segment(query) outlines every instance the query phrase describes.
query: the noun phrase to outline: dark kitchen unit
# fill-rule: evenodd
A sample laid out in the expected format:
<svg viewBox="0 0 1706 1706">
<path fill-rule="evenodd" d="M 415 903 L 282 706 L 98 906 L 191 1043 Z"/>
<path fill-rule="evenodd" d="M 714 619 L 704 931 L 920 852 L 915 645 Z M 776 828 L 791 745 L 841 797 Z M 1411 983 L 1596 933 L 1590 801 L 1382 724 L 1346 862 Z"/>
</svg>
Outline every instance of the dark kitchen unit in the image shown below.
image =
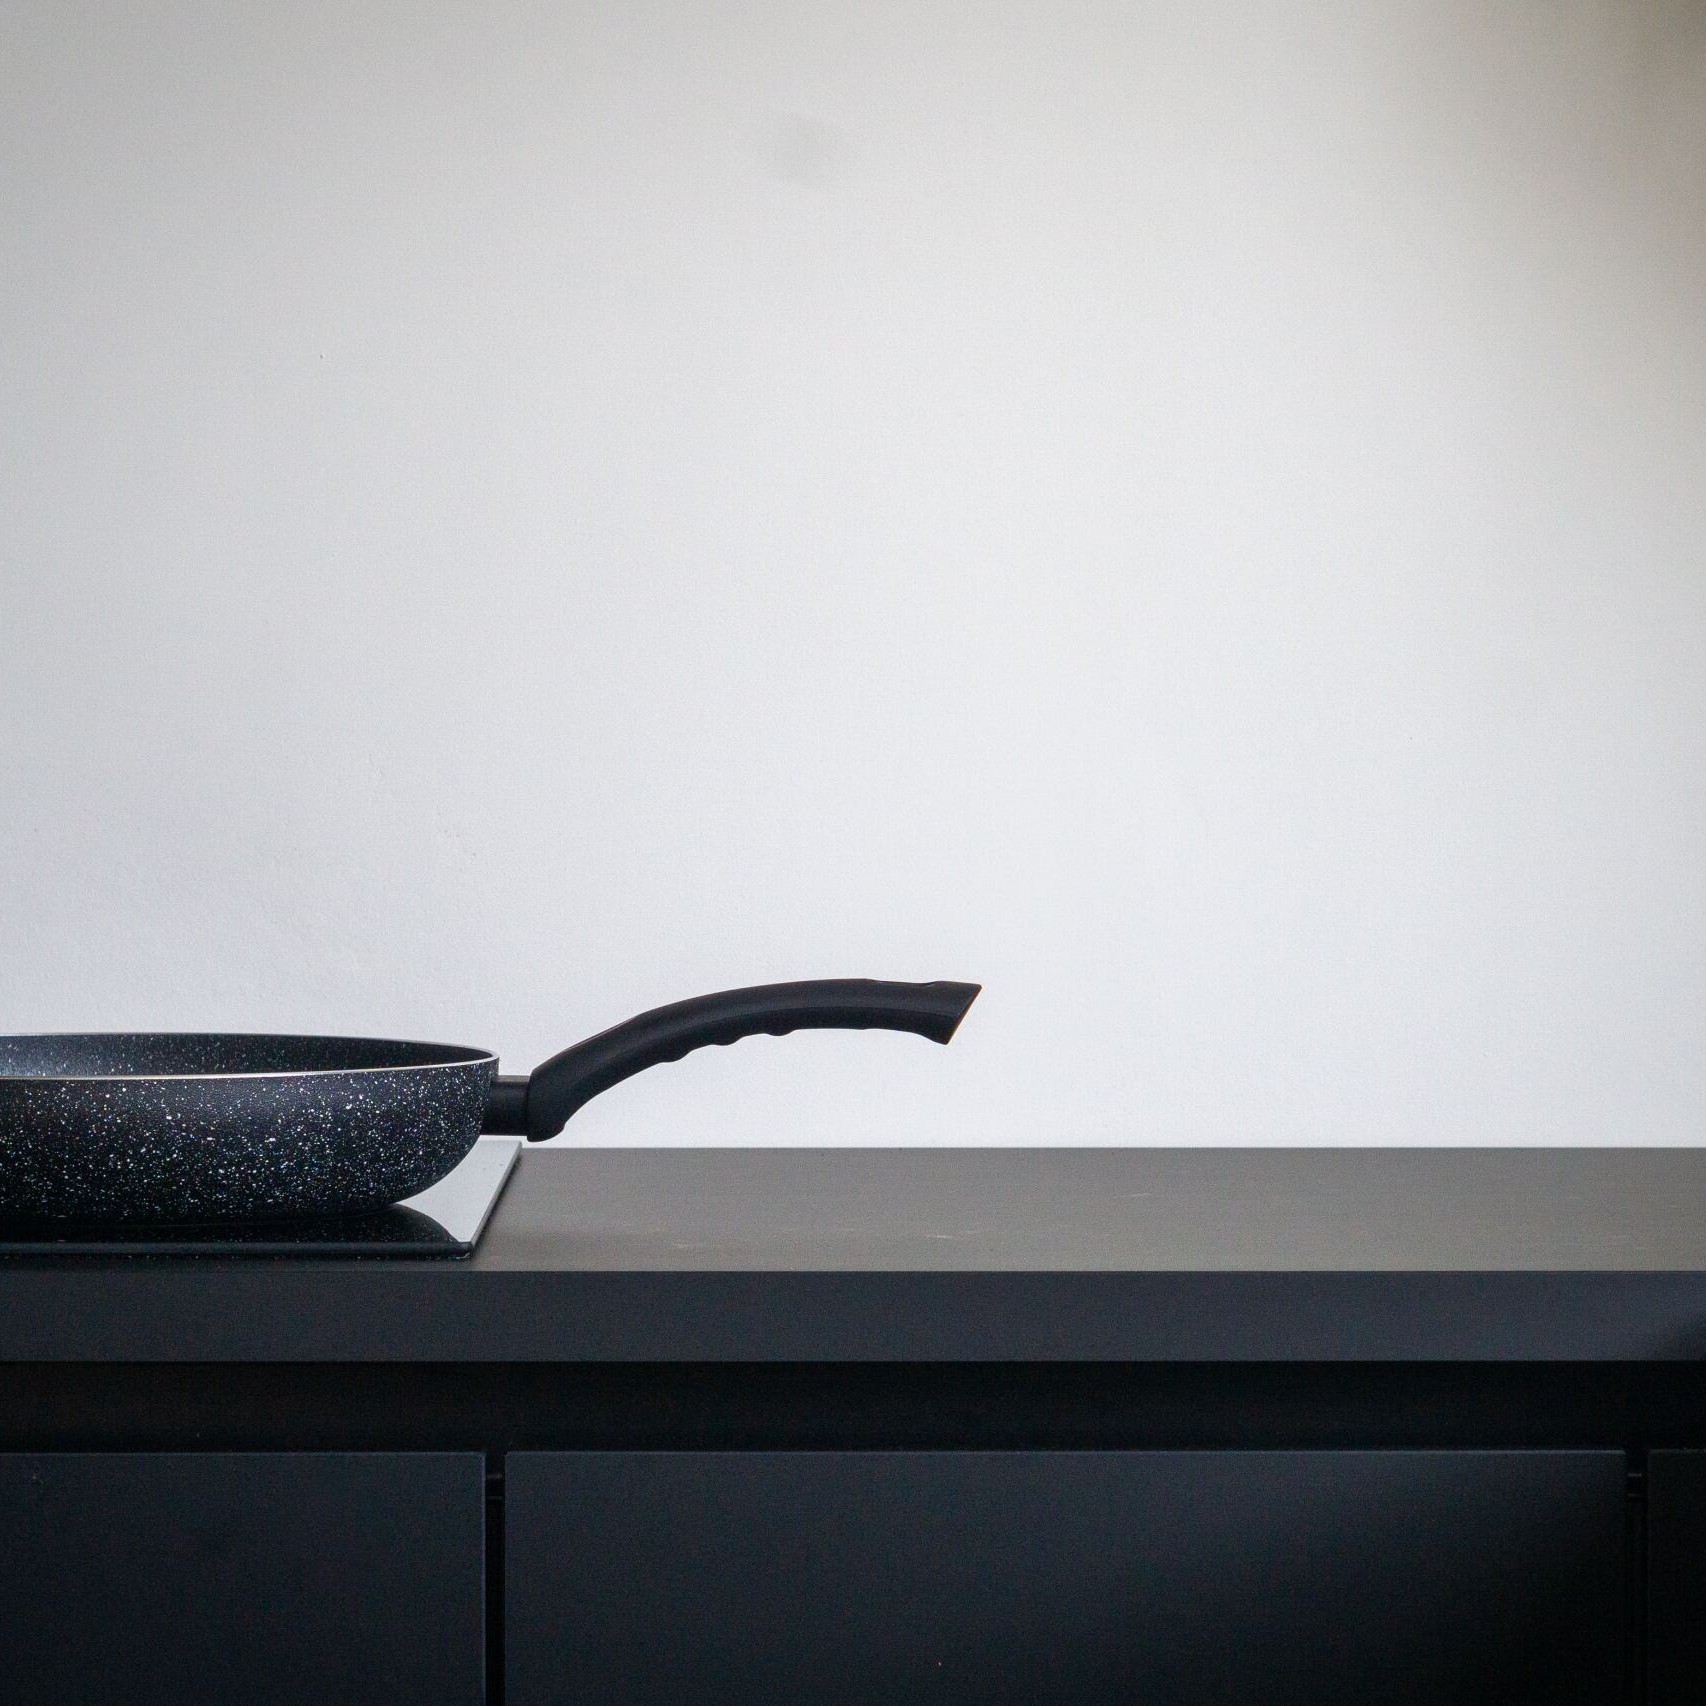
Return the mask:
<svg viewBox="0 0 1706 1706">
<path fill-rule="evenodd" d="M 330 1252 L 75 1255 L 20 1249 L 0 1260 L 0 1688 L 8 1706 L 55 1702 L 602 1703 L 876 1703 L 1521 1703 L 1673 1706 L 1706 1699 L 1706 1158 L 1684 1150 L 591 1150 L 527 1149 L 466 1259 Z"/>
</svg>

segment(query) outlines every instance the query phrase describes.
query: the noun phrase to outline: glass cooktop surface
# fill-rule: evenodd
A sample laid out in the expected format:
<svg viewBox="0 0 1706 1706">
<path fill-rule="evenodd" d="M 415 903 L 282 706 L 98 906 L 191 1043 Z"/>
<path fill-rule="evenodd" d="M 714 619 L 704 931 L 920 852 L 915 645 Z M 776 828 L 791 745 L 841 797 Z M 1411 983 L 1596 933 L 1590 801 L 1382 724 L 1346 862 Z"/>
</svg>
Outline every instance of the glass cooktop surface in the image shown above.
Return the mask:
<svg viewBox="0 0 1706 1706">
<path fill-rule="evenodd" d="M 516 1163 L 521 1138 L 482 1138 L 450 1174 L 418 1195 L 382 1209 L 350 1215 L 178 1225 L 0 1221 L 0 1256 L 218 1255 L 223 1256 L 310 1257 L 466 1258 L 472 1251 Z"/>
</svg>

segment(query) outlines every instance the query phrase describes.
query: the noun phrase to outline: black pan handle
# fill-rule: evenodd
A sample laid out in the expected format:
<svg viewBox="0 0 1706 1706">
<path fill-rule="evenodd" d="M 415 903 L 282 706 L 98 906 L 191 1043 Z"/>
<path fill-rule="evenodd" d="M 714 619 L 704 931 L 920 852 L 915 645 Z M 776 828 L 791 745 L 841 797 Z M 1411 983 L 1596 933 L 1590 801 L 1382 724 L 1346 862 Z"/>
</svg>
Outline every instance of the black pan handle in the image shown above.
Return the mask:
<svg viewBox="0 0 1706 1706">
<path fill-rule="evenodd" d="M 491 1089 L 483 1129 L 489 1133 L 524 1135 L 534 1142 L 554 1136 L 586 1101 L 638 1072 L 709 1045 L 725 1045 L 754 1034 L 782 1035 L 802 1028 L 883 1029 L 914 1032 L 938 1043 L 947 1043 L 981 989 L 975 984 L 941 981 L 920 984 L 844 978 L 776 984 L 710 994 L 648 1011 L 570 1048 L 540 1065 L 530 1077 L 497 1077 Z"/>
</svg>

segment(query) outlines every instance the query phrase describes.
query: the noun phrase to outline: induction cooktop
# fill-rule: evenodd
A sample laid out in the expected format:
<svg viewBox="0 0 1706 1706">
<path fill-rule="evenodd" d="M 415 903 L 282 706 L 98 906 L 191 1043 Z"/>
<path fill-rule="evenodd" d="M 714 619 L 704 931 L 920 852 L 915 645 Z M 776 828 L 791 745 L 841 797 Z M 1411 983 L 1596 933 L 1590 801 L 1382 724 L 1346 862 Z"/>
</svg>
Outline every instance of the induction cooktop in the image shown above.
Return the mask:
<svg viewBox="0 0 1706 1706">
<path fill-rule="evenodd" d="M 479 1140 L 464 1160 L 446 1177 L 414 1197 L 378 1210 L 354 1214 L 280 1220 L 214 1222 L 192 1225 L 119 1224 L 105 1225 L 64 1222 L 0 1222 L 0 1256 L 44 1257 L 141 1256 L 466 1258 L 472 1251 L 515 1165 L 523 1140 L 504 1137 Z"/>
</svg>

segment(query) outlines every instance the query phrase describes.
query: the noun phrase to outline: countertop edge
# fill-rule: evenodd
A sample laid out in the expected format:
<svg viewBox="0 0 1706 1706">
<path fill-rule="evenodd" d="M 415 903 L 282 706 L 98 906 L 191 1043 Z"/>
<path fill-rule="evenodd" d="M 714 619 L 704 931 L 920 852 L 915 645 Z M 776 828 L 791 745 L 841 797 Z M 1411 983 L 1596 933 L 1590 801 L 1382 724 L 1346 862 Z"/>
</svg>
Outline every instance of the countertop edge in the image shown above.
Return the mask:
<svg viewBox="0 0 1706 1706">
<path fill-rule="evenodd" d="M 1678 1362 L 1706 1357 L 1706 1272 L 1565 1271 L 969 1271 L 485 1271 L 446 1286 L 429 1265 L 174 1264 L 0 1269 L 0 1362 L 329 1362 L 423 1363 L 788 1362 Z"/>
</svg>

